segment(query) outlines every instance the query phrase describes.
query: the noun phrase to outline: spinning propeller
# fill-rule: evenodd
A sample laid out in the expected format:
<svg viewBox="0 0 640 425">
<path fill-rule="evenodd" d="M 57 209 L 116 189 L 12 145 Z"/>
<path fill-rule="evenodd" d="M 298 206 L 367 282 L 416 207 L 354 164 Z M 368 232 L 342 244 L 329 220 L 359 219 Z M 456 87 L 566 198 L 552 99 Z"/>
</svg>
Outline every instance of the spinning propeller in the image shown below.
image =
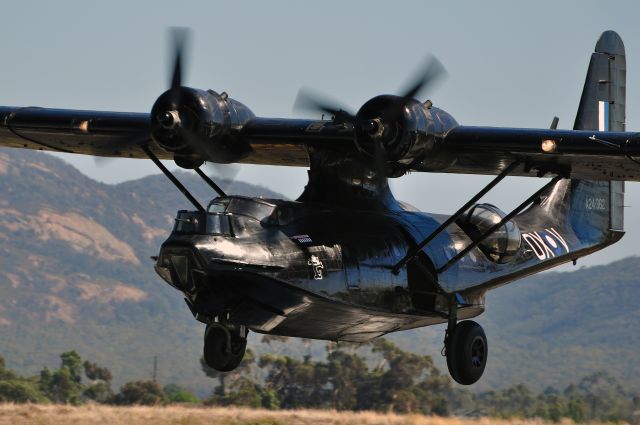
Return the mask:
<svg viewBox="0 0 640 425">
<path fill-rule="evenodd" d="M 215 131 L 215 123 L 209 123 L 203 124 L 195 112 L 201 107 L 201 97 L 197 91 L 184 86 L 183 82 L 185 57 L 188 51 L 189 41 L 189 30 L 185 28 L 172 28 L 170 32 L 173 45 L 173 61 L 170 67 L 170 82 L 169 89 L 157 100 L 152 109 L 151 116 L 151 130 L 153 137 L 162 147 L 174 152 L 175 163 L 184 168 L 198 168 L 206 158 L 215 158 L 220 156 L 210 142 L 207 134 Z M 227 164 L 215 164 L 207 161 L 206 168 L 223 179 L 231 183 L 240 170 L 239 166 Z"/>
<path fill-rule="evenodd" d="M 375 168 L 378 173 L 386 174 L 386 165 L 388 158 L 388 152 L 393 146 L 395 136 L 402 125 L 401 118 L 404 110 L 421 91 L 425 91 L 447 73 L 444 67 L 434 56 L 428 56 L 415 78 L 406 87 L 399 96 L 379 96 L 372 99 L 363 105 L 358 112 L 354 114 L 336 102 L 328 99 L 320 94 L 313 93 L 307 89 L 300 89 L 293 109 L 325 113 L 330 114 L 336 123 L 348 123 L 354 126 L 356 134 L 356 142 L 360 151 L 367 154 L 373 158 Z"/>
</svg>

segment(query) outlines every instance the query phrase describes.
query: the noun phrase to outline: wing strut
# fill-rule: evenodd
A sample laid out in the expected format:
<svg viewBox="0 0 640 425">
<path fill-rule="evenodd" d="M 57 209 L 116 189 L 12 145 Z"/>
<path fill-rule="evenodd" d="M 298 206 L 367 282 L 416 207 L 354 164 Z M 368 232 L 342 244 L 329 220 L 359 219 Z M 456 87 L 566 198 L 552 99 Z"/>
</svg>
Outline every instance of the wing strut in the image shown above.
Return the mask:
<svg viewBox="0 0 640 425">
<path fill-rule="evenodd" d="M 437 273 L 441 273 L 445 271 L 476 247 L 488 237 L 527 207 L 537 198 L 549 188 L 556 184 L 560 180 L 565 177 L 561 175 L 559 174 L 532 195 L 526 200 L 504 217 L 496 224 L 475 240 L 464 249 L 437 270 Z"/>
<path fill-rule="evenodd" d="M 205 212 L 205 209 L 203 207 L 178 179 L 166 168 L 149 148 L 146 144 L 142 144 L 140 147 L 145 153 L 163 173 L 194 206 L 199 212 Z"/>
<path fill-rule="evenodd" d="M 225 192 L 212 180 L 198 167 L 194 169 L 199 176 L 216 192 L 217 192 L 219 196 L 223 197 L 227 196 Z"/>
<path fill-rule="evenodd" d="M 475 203 L 514 170 L 517 166 L 521 164 L 523 160 L 517 159 L 506 168 L 489 183 L 443 223 L 426 238 L 406 254 L 392 269 L 393 274 L 398 274 L 400 269 L 410 262 L 422 249 L 446 228 L 461 216 Z"/>
</svg>

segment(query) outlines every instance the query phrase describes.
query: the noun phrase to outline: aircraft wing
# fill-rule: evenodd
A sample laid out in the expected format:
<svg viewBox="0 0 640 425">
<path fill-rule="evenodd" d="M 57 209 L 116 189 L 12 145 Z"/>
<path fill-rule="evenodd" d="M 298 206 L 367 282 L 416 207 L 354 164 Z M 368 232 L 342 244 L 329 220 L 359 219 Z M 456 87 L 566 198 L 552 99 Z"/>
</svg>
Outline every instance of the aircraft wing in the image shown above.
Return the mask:
<svg viewBox="0 0 640 425">
<path fill-rule="evenodd" d="M 55 109 L 32 107 L 0 107 L 0 145 L 4 146 L 58 152 L 84 154 L 96 156 L 146 158 L 145 152 L 138 148 L 139 144 L 149 140 L 149 114 Z M 168 153 L 156 147 L 153 152 L 162 159 L 172 159 Z"/>
<path fill-rule="evenodd" d="M 174 159 L 173 153 L 163 149 L 150 139 L 150 113 L 109 112 L 28 107 L 0 107 L 0 146 L 108 157 L 137 158 L 148 158 L 140 146 L 146 143 L 159 159 Z M 352 127 L 326 120 L 274 119 L 253 117 L 238 129 L 242 140 L 250 146 L 249 153 L 237 162 L 244 163 L 275 165 L 309 166 L 308 149 L 314 147 L 331 147 L 338 150 L 355 151 Z"/>
<path fill-rule="evenodd" d="M 517 159 L 523 162 L 511 175 L 534 176 L 548 172 L 569 174 L 575 178 L 611 180 L 640 180 L 640 164 L 635 158 L 640 156 L 640 134 L 627 132 L 602 132 L 594 131 L 456 126 L 439 138 L 438 147 L 420 163 L 411 166 L 414 171 L 495 175 Z M 83 154 L 107 157 L 148 158 L 139 145 L 147 144 L 159 159 L 173 159 L 173 154 L 163 149 L 150 140 L 150 113 L 105 112 L 25 107 L 0 107 L 0 146 Z M 358 154 L 353 125 L 327 120 L 277 119 L 253 117 L 237 130 L 238 137 L 250 147 L 249 153 L 237 162 L 270 165 L 309 166 L 309 151 L 325 149 L 351 154 Z"/>
<path fill-rule="evenodd" d="M 640 133 L 622 132 L 605 132 L 582 130 L 565 130 L 458 126 L 450 130 L 442 140 L 442 155 L 450 157 L 450 162 L 440 168 L 438 172 L 478 174 L 497 174 L 513 161 L 519 159 L 523 163 L 510 175 L 533 176 L 547 172 L 568 173 L 571 177 L 598 180 L 640 180 L 640 152 Z M 419 171 L 433 171 L 426 160 L 423 165 L 415 167 Z"/>
</svg>

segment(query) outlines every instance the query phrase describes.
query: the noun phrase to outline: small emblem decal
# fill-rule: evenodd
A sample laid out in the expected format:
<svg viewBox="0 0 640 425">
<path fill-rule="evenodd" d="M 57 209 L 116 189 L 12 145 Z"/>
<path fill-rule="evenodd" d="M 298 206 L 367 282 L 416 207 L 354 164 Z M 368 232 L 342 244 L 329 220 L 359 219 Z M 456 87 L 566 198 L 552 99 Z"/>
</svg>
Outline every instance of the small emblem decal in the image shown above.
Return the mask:
<svg viewBox="0 0 640 425">
<path fill-rule="evenodd" d="M 309 235 L 303 234 L 305 235 L 296 235 L 291 237 L 291 239 L 298 243 L 312 243 L 312 240 Z"/>
<path fill-rule="evenodd" d="M 308 261 L 308 265 L 310 265 L 312 269 L 313 273 L 313 277 L 315 280 L 319 280 L 323 279 L 323 272 L 324 266 L 320 259 L 315 255 L 311 255 L 310 259 Z"/>
<path fill-rule="evenodd" d="M 568 244 L 558 231 L 553 228 L 548 228 L 543 231 L 524 233 L 522 236 L 524 240 L 538 258 L 538 259 L 543 260 L 549 259 L 570 252 Z"/>
</svg>

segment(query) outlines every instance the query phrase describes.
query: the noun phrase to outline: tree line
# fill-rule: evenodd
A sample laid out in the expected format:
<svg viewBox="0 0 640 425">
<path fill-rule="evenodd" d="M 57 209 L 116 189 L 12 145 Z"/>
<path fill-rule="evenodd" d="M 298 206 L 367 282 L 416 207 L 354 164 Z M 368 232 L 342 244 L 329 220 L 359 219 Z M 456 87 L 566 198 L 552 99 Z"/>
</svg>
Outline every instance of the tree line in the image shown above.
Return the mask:
<svg viewBox="0 0 640 425">
<path fill-rule="evenodd" d="M 604 372 L 596 372 L 561 390 L 550 387 L 540 392 L 533 391 L 523 383 L 504 389 L 477 393 L 453 384 L 450 378 L 436 367 L 431 357 L 402 350 L 390 341 L 382 338 L 367 344 L 328 343 L 325 359 L 316 359 L 309 355 L 298 358 L 280 354 L 264 354 L 258 357 L 250 349 L 238 369 L 227 373 L 221 373 L 207 367 L 201 359 L 202 371 L 214 380 L 212 394 L 202 400 L 174 383 L 163 386 L 152 380 L 126 382 L 116 393 L 112 388 L 112 375 L 107 368 L 81 358 L 74 350 L 60 354 L 60 366 L 56 369 L 43 368 L 38 376 L 23 377 L 6 368 L 4 360 L 0 356 L 0 402 L 81 404 L 88 402 L 122 405 L 184 403 L 201 403 L 207 405 L 231 405 L 273 409 L 311 408 L 361 411 L 366 410 L 446 416 L 452 415 L 533 418 L 557 421 L 568 418 L 576 422 L 599 421 L 634 421 L 640 412 L 640 396 L 628 391 L 614 378 Z M 286 344 L 286 338 L 265 336 L 263 342 L 272 346 L 277 353 L 277 344 Z"/>
<path fill-rule="evenodd" d="M 89 402 L 120 405 L 149 405 L 186 402 L 196 403 L 201 402 L 196 396 L 180 387 L 172 384 L 162 387 L 156 382 L 152 380 L 142 381 L 132 381 L 122 385 L 118 393 L 112 391 L 112 373 L 106 368 L 87 360 L 83 361 L 79 354 L 73 350 L 60 355 L 60 366 L 56 369 L 43 368 L 38 375 L 27 377 L 21 376 L 6 368 L 4 357 L 0 357 L 0 402 L 27 403 L 52 403 L 77 405 Z"/>
</svg>

